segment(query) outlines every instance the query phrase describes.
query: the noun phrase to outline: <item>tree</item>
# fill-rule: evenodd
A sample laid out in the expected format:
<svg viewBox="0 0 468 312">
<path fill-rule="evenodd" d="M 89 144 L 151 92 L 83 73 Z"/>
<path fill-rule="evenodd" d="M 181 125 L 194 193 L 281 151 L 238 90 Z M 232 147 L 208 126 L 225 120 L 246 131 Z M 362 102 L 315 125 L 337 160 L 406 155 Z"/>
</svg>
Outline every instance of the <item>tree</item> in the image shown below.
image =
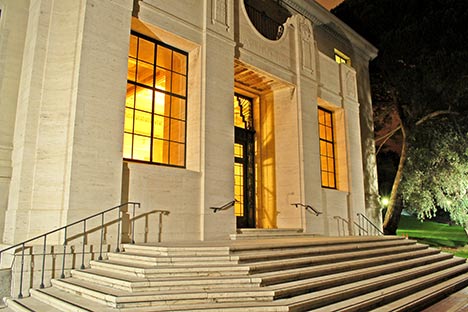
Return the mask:
<svg viewBox="0 0 468 312">
<path fill-rule="evenodd" d="M 430 121 L 418 128 L 410 140 L 411 149 L 408 154 L 404 176 L 401 185 L 401 192 L 405 206 L 410 208 L 412 212 L 417 213 L 420 219 L 435 217 L 438 208 L 450 213 L 451 220 L 461 225 L 468 225 L 468 121 L 466 117 L 458 117 L 454 119 L 444 118 Z"/>
<path fill-rule="evenodd" d="M 385 115 L 392 114 L 398 122 L 392 129 L 384 122 L 385 118 L 375 117 L 377 130 L 386 129 L 386 135 L 381 137 L 380 144 L 385 144 L 390 137 L 398 133 L 400 137 L 400 159 L 393 183 L 390 199 L 384 222 L 384 233 L 395 235 L 402 206 L 396 204 L 398 199 L 400 182 L 404 174 L 407 156 L 410 152 L 416 129 L 431 120 L 465 111 L 468 105 L 468 68 L 467 64 L 468 51 L 465 44 L 468 33 L 466 22 L 468 18 L 468 1 L 458 0 L 381 0 L 377 1 L 357 0 L 346 0 L 332 12 L 379 48 L 379 55 L 371 64 L 371 83 L 375 112 Z"/>
</svg>

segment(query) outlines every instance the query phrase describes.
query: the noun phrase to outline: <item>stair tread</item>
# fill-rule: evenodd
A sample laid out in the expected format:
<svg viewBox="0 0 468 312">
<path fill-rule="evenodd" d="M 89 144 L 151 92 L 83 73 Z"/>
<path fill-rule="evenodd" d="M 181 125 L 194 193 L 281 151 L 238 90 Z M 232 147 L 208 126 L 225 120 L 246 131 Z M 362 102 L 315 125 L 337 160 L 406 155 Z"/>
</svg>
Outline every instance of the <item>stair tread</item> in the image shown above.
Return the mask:
<svg viewBox="0 0 468 312">
<path fill-rule="evenodd" d="M 198 261 L 205 261 L 209 262 L 214 261 L 230 261 L 237 260 L 237 256 L 225 255 L 199 256 L 177 256 L 171 255 L 173 256 L 156 255 L 149 253 L 138 253 L 127 251 L 119 253 L 108 253 L 108 257 L 112 257 L 125 258 L 125 257 L 142 259 L 148 261 L 153 261 L 156 263 L 160 262 L 163 263 L 179 262 Z"/>
<path fill-rule="evenodd" d="M 441 297 L 439 296 L 444 296 L 448 288 L 452 292 L 454 287 L 457 290 L 468 285 L 468 273 L 464 274 L 460 275 L 443 282 L 435 285 L 413 294 L 380 307 L 373 310 L 374 312 L 399 311 L 405 311 L 414 306 L 419 304 L 422 300 L 430 298 L 436 299 Z M 465 307 L 468 308 L 468 296 L 465 294 Z"/>
<path fill-rule="evenodd" d="M 399 254 L 421 250 L 426 250 L 427 246 L 418 244 L 413 246 L 404 246 L 384 248 L 378 249 L 357 251 L 351 252 L 347 252 L 339 254 L 326 255 L 308 256 L 295 258 L 283 259 L 273 259 L 275 260 L 248 263 L 252 270 L 260 269 L 265 267 L 285 264 L 298 262 L 305 261 L 305 259 L 310 259 L 311 263 L 317 264 L 325 262 L 325 263 L 345 261 L 349 259 L 355 259 L 380 256 L 385 253 L 394 255 Z"/>
<path fill-rule="evenodd" d="M 98 269 L 90 268 L 91 269 L 79 270 L 74 270 L 71 272 L 77 272 L 85 274 L 92 274 L 108 278 L 110 278 L 130 283 L 145 283 L 149 284 L 153 283 L 169 282 L 176 281 L 195 280 L 193 281 L 200 280 L 202 281 L 207 280 L 245 280 L 260 281 L 258 278 L 246 275 L 247 276 L 212 276 L 214 277 L 206 276 L 182 277 L 173 277 L 148 278 L 133 276 L 116 272 Z"/>
<path fill-rule="evenodd" d="M 180 294 L 187 295 L 191 294 L 196 295 L 203 293 L 214 294 L 227 292 L 236 294 L 243 293 L 260 293 L 273 295 L 273 291 L 263 287 L 236 288 L 230 289 L 212 289 L 190 290 L 175 290 L 153 291 L 145 291 L 147 292 L 138 291 L 130 292 L 117 289 L 113 287 L 100 285 L 90 282 L 71 277 L 69 278 L 58 280 L 61 283 L 65 283 L 81 287 L 104 294 L 116 297 L 123 298 L 148 297 L 149 296 L 168 296 Z"/>
<path fill-rule="evenodd" d="M 18 311 L 14 308 L 20 307 L 21 308 L 25 308 L 31 311 L 37 311 L 58 312 L 62 312 L 62 310 L 53 307 L 35 298 L 31 297 L 24 297 L 26 298 L 18 299 L 8 299 L 7 302 L 8 307 L 4 309 L 0 309 L 1 312 Z"/>
<path fill-rule="evenodd" d="M 168 266 L 156 264 L 148 264 L 136 263 L 136 262 L 129 264 L 126 262 L 122 262 L 115 260 L 103 260 L 99 261 L 91 261 L 91 265 L 97 265 L 101 264 L 113 266 L 124 266 L 124 267 L 140 269 L 151 271 L 151 270 L 164 271 L 175 271 L 186 270 L 191 271 L 202 270 L 206 270 L 211 271 L 219 269 L 231 269 L 237 271 L 243 271 L 248 270 L 248 266 L 244 265 L 228 264 L 217 264 L 216 266 L 210 265 L 198 265 L 172 266 Z"/>
<path fill-rule="evenodd" d="M 41 290 L 41 292 L 46 293 L 75 306 L 89 311 L 110 312 L 118 310 L 118 311 L 133 312 L 148 312 L 152 311 L 156 312 L 175 311 L 206 311 L 220 309 L 228 311 L 229 308 L 240 309 L 243 311 L 288 311 L 287 307 L 278 305 L 277 303 L 271 302 L 242 302 L 208 303 L 186 304 L 179 304 L 176 306 L 163 304 L 144 307 L 112 308 L 101 303 L 85 299 L 68 292 L 52 287 Z M 48 310 L 38 310 L 41 311 L 50 311 Z"/>
<path fill-rule="evenodd" d="M 398 292 L 403 293 L 407 292 L 412 287 L 424 284 L 429 284 L 449 274 L 460 270 L 464 270 L 468 271 L 468 264 L 463 264 L 455 267 L 448 268 L 440 271 L 426 274 L 423 276 L 414 278 L 405 271 L 374 278 L 368 279 L 358 282 L 298 296 L 284 300 L 292 307 L 302 306 L 316 302 L 323 307 L 307 310 L 314 311 L 337 311 L 342 309 L 351 311 L 350 307 L 358 304 L 372 300 L 380 300 L 382 295 Z M 339 293 L 343 296 L 344 292 L 355 292 L 351 298 L 341 300 L 337 302 L 327 302 L 333 293 Z M 400 277 L 412 279 L 408 280 L 404 280 L 397 283 L 392 283 L 388 286 L 383 287 L 377 283 L 382 284 L 393 280 L 397 281 Z M 378 290 L 370 291 L 366 291 L 364 287 L 372 287 Z"/>
<path fill-rule="evenodd" d="M 384 256 L 369 258 L 350 260 L 327 264 L 322 264 L 297 268 L 293 268 L 260 273 L 251 274 L 251 276 L 260 278 L 264 281 L 270 278 L 276 278 L 280 276 L 295 276 L 299 277 L 305 273 L 310 272 L 322 273 L 338 271 L 338 269 L 343 270 L 347 270 L 353 268 L 361 268 L 378 265 L 384 263 L 399 261 L 403 259 L 408 259 L 421 257 L 438 253 L 434 250 L 427 249 L 419 251 L 401 254 Z"/>
<path fill-rule="evenodd" d="M 347 282 L 349 283 L 359 279 L 362 279 L 361 276 L 366 276 L 366 278 L 373 277 L 418 267 L 436 263 L 442 265 L 445 263 L 459 263 L 452 258 L 447 258 L 443 255 L 437 254 L 422 258 L 418 258 L 405 261 L 405 263 L 391 263 L 379 265 L 373 267 L 369 267 L 332 274 L 322 275 L 315 277 L 276 284 L 267 286 L 268 288 L 273 290 L 277 293 L 287 292 L 288 290 L 292 290 L 303 287 L 312 287 L 315 289 L 323 287 L 322 285 L 333 284 L 338 283 L 343 284 Z"/>
<path fill-rule="evenodd" d="M 33 290 L 31 295 L 39 300 L 45 300 L 46 295 L 48 300 L 50 299 L 60 301 L 60 303 L 70 308 L 66 310 L 81 311 L 88 311 L 111 312 L 115 312 L 116 310 L 104 304 L 67 292 L 54 287 L 50 287 L 39 290 Z M 49 312 L 49 310 L 39 310 L 37 311 L 45 311 Z M 60 311 L 64 311 L 62 308 Z"/>
<path fill-rule="evenodd" d="M 392 241 L 374 242 L 352 243 L 344 245 L 316 246 L 290 248 L 282 250 L 266 251 L 236 251 L 232 253 L 238 257 L 240 262 L 245 261 L 254 260 L 258 258 L 267 258 L 283 256 L 286 257 L 293 255 L 309 254 L 318 256 L 323 255 L 339 254 L 345 251 L 366 250 L 373 248 L 380 248 L 400 246 L 416 245 L 416 242 L 411 240 L 390 240 Z"/>
</svg>

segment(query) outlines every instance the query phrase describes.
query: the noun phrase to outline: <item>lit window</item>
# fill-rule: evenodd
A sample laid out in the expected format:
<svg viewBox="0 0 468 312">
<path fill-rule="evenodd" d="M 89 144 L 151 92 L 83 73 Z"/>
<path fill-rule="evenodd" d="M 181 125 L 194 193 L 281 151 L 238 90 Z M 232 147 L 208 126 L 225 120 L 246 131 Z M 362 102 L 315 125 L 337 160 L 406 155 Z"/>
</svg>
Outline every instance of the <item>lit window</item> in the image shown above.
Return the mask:
<svg viewBox="0 0 468 312">
<path fill-rule="evenodd" d="M 351 59 L 347 55 L 336 49 L 334 49 L 335 61 L 338 63 L 343 63 L 349 65 L 351 65 Z"/>
<path fill-rule="evenodd" d="M 186 121 L 187 93 L 187 53 L 133 32 L 130 38 L 130 45 L 128 63 L 127 91 L 125 109 L 124 140 L 124 158 L 132 160 L 175 166 L 185 167 Z"/>
<path fill-rule="evenodd" d="M 332 112 L 326 110 L 318 107 L 319 127 L 320 155 L 321 165 L 321 178 L 322 186 L 328 188 L 336 188 L 336 172 L 335 167 L 334 144 L 333 118 Z"/>
</svg>

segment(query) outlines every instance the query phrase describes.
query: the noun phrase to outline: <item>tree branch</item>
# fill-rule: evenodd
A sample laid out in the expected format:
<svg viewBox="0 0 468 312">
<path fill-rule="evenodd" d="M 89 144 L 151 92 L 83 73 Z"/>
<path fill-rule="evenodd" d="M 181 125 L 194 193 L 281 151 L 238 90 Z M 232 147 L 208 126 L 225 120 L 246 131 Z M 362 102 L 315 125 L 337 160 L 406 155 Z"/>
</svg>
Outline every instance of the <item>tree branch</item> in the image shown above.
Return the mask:
<svg viewBox="0 0 468 312">
<path fill-rule="evenodd" d="M 418 120 L 415 124 L 416 126 L 421 124 L 433 118 L 443 115 L 447 115 L 451 114 L 458 115 L 459 113 L 448 110 L 438 110 L 440 111 L 435 111 L 425 116 Z"/>
</svg>

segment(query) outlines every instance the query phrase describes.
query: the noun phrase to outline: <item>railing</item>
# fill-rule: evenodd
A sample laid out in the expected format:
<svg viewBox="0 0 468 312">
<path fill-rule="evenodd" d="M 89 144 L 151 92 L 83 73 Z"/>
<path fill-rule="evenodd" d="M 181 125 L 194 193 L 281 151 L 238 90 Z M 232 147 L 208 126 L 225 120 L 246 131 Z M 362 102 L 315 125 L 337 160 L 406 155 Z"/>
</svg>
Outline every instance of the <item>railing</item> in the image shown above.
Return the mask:
<svg viewBox="0 0 468 312">
<path fill-rule="evenodd" d="M 301 207 L 305 208 L 305 210 L 316 215 L 317 216 L 318 216 L 323 213 L 319 211 L 314 208 L 310 205 L 301 203 L 294 203 L 290 205 L 292 205 L 296 207 L 296 208 Z"/>
<path fill-rule="evenodd" d="M 338 237 L 339 236 L 345 236 L 350 233 L 350 228 L 349 221 L 339 216 L 334 216 L 333 219 L 337 220 Z"/>
<path fill-rule="evenodd" d="M 267 38 L 271 40 L 275 40 L 279 39 L 282 35 L 284 31 L 284 26 L 270 17 L 264 12 L 262 12 L 250 5 L 246 1 L 245 6 L 248 15 L 251 21 L 255 26 L 258 31 Z"/>
<path fill-rule="evenodd" d="M 67 235 L 70 227 L 81 223 L 83 227 L 81 234 L 75 236 L 82 236 L 82 242 L 81 269 L 85 269 L 84 260 L 85 250 L 87 235 L 87 222 L 90 220 L 100 216 L 101 218 L 100 232 L 99 255 L 98 259 L 102 261 L 105 221 L 105 214 L 117 210 L 117 219 L 116 252 L 120 252 L 121 235 L 122 219 L 122 212 L 124 207 L 132 206 L 133 210 L 132 212 L 131 229 L 131 242 L 135 243 L 134 237 L 135 233 L 135 228 L 134 224 L 135 220 L 135 208 L 140 207 L 140 203 L 134 202 L 127 202 L 95 214 L 77 221 L 53 230 L 46 233 L 24 241 L 4 249 L 0 251 L 0 266 L 2 262 L 2 256 L 7 250 L 15 249 L 15 254 L 19 246 L 21 250 L 21 258 L 19 282 L 19 292 L 18 297 L 20 300 L 23 296 L 22 290 L 23 286 L 24 263 L 25 257 L 25 248 L 31 248 L 25 245 L 29 243 L 41 239 L 43 240 L 43 248 L 41 278 L 40 288 L 44 288 L 44 275 L 45 271 L 47 238 L 56 233 L 63 231 L 63 254 L 60 278 L 65 278 L 65 262 L 68 239 Z"/>
<path fill-rule="evenodd" d="M 235 199 L 221 206 L 215 207 L 210 207 L 210 209 L 212 209 L 215 214 L 216 212 L 226 210 L 234 206 L 236 202 L 238 202 L 239 201 Z"/>
<path fill-rule="evenodd" d="M 367 235 L 384 235 L 384 234 L 380 228 L 378 227 L 362 213 L 357 213 L 358 218 L 359 228 L 363 229 Z M 358 234 L 361 235 L 361 234 L 362 233 Z"/>
</svg>

